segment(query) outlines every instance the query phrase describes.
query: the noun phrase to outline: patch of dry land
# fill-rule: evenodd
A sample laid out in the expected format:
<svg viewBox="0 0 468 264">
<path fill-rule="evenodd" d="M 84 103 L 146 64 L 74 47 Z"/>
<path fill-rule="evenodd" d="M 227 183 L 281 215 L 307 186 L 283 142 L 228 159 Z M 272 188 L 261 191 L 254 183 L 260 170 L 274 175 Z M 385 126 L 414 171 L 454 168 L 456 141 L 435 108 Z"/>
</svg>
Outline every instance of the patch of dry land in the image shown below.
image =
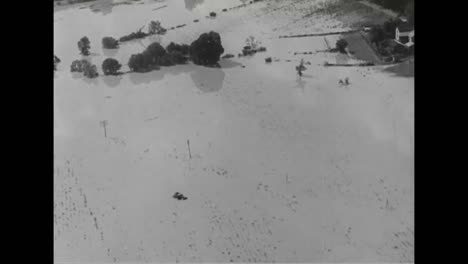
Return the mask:
<svg viewBox="0 0 468 264">
<path fill-rule="evenodd" d="M 399 76 L 385 70 L 387 66 L 355 67 L 323 67 L 324 62 L 338 63 L 360 61 L 350 55 L 323 52 L 300 56 L 292 53 L 327 49 L 324 37 L 277 38 L 282 35 L 351 30 L 360 16 L 373 17 L 372 9 L 328 9 L 331 1 L 307 0 L 302 1 L 280 0 L 263 1 L 242 7 L 220 11 L 249 1 L 219 0 L 126 1 L 132 4 L 104 0 L 58 8 L 54 13 L 54 53 L 61 59 L 54 77 L 54 252 L 56 263 L 167 262 L 414 262 L 414 78 Z M 249 56 L 220 60 L 221 68 L 208 68 L 191 64 L 167 67 L 147 73 L 129 73 L 118 76 L 103 76 L 100 66 L 104 59 L 112 57 L 124 64 L 122 71 L 129 71 L 126 64 L 130 56 L 157 40 L 164 46 L 171 42 L 190 43 L 202 33 L 213 30 L 219 33 L 226 53 L 239 54 L 248 35 L 255 36 L 268 51 Z M 186 24 L 163 35 L 122 43 L 116 51 L 102 50 L 101 41 L 104 36 L 120 37 L 136 30 L 152 20 L 160 20 L 165 28 Z M 88 80 L 70 72 L 71 62 L 80 57 L 76 42 L 85 35 L 91 42 L 91 61 L 98 66 L 100 77 Z M 305 59 L 307 68 L 299 80 L 295 70 L 301 58 Z M 99 3 L 106 12 L 94 11 L 88 6 Z M 215 19 L 205 18 L 212 10 L 218 14 Z M 348 77 L 350 85 L 340 85 L 339 80 Z M 173 199 L 174 192 L 182 194 L 187 199 Z M 333 46 L 338 36 L 326 36 Z M 273 57 L 272 63 L 266 64 L 265 57 Z M 337 1 L 349 5 L 350 1 Z"/>
</svg>

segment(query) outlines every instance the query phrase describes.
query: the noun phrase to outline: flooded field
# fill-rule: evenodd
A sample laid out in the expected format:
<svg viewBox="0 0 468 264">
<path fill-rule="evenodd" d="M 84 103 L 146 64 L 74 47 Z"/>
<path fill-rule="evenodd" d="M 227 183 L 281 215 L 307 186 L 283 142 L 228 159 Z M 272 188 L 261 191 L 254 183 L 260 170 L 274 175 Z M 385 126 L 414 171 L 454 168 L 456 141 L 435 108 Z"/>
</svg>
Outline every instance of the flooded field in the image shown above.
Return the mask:
<svg viewBox="0 0 468 264">
<path fill-rule="evenodd" d="M 230 0 L 113 1 L 101 0 L 55 8 L 54 17 L 54 52 L 61 60 L 54 77 L 54 254 L 56 262 L 357 262 L 414 262 L 414 78 L 398 76 L 382 67 L 323 67 L 325 61 L 335 63 L 355 61 L 352 57 L 322 52 L 306 55 L 293 53 L 328 49 L 324 37 L 279 39 L 281 35 L 350 30 L 339 16 L 320 12 L 299 20 L 324 1 L 276 0 L 260 2 L 222 12 L 223 8 L 230 8 L 250 1 Z M 235 58 L 220 60 L 220 68 L 209 68 L 191 64 L 166 67 L 147 73 L 129 73 L 119 76 L 104 76 L 100 68 L 103 60 L 110 57 L 117 59 L 126 71 L 129 57 L 157 40 L 164 46 L 172 42 L 189 44 L 201 34 L 213 30 L 220 34 L 225 53 L 233 53 Z M 166 28 L 187 24 L 163 35 L 122 43 L 116 51 L 102 50 L 101 39 L 107 36 L 118 38 L 138 29 L 156 19 Z M 91 42 L 91 61 L 98 66 L 100 77 L 87 79 L 70 72 L 70 63 L 81 58 L 76 42 L 85 35 Z M 248 36 L 255 36 L 268 50 L 249 57 L 238 57 Z M 302 58 L 308 63 L 302 78 L 298 78 L 295 67 Z M 175 191 L 183 194 L 187 200 L 173 199 Z M 347 77 L 351 84 L 341 86 L 338 80 Z M 325 37 L 333 45 L 339 35 Z M 216 18 L 206 18 L 211 11 L 218 13 Z M 273 57 L 273 63 L 265 64 L 265 57 Z"/>
</svg>

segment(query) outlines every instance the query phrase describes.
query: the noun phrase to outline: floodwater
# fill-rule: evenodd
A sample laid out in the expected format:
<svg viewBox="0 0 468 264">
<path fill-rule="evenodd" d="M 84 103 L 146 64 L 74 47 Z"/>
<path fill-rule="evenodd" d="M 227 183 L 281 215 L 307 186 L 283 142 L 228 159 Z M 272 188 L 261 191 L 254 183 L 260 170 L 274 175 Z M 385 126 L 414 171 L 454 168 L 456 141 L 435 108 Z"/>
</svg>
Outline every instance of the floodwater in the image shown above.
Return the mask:
<svg viewBox="0 0 468 264">
<path fill-rule="evenodd" d="M 79 8 L 90 3 L 57 10 L 54 14 L 54 53 L 62 60 L 54 77 L 54 256 L 56 262 L 355 262 L 414 262 L 414 179 L 414 78 L 400 77 L 384 71 L 382 67 L 323 67 L 323 62 L 354 60 L 326 53 L 298 56 L 293 52 L 322 50 L 327 48 L 323 38 L 303 38 L 277 39 L 278 35 L 325 31 L 340 24 L 330 16 L 312 16 L 313 25 L 306 29 L 282 27 L 318 1 L 265 1 L 225 12 L 220 10 L 241 4 L 238 0 L 210 0 L 200 1 L 175 0 L 171 1 L 140 1 L 117 5 L 118 1 L 96 1 L 107 8 Z M 202 33 L 211 30 L 219 32 L 226 53 L 239 54 L 247 36 L 254 35 L 267 49 L 266 53 L 220 61 L 221 68 L 207 68 L 190 64 L 168 67 L 148 73 L 130 73 L 119 76 L 100 76 L 93 81 L 69 72 L 71 61 L 80 58 L 76 41 L 87 35 L 91 42 L 91 61 L 99 67 L 105 58 L 112 57 L 125 64 L 132 53 L 140 52 L 153 41 L 190 43 Z M 117 51 L 102 50 L 101 39 L 106 36 L 120 37 L 136 30 L 152 20 L 160 20 L 165 28 L 185 24 L 182 28 L 169 31 L 166 35 L 122 44 Z M 301 58 L 310 63 L 302 78 L 298 78 L 295 69 Z M 175 192 L 181 192 L 188 200 L 177 200 L 172 197 Z M 337 81 L 348 76 L 351 85 L 341 86 Z M 218 14 L 216 19 L 205 18 L 212 10 Z M 264 64 L 265 57 L 273 57 L 272 64 Z"/>
</svg>

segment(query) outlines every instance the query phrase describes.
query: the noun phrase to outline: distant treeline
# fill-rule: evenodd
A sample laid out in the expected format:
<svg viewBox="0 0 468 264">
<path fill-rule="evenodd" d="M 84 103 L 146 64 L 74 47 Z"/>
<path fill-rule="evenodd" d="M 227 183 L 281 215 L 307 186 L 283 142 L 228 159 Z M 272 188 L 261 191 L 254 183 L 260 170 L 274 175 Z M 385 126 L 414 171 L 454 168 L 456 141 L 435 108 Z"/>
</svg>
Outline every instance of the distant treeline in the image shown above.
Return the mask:
<svg viewBox="0 0 468 264">
<path fill-rule="evenodd" d="M 405 12 L 406 10 L 409 5 L 414 5 L 414 0 L 370 0 L 373 2 L 382 6 L 386 8 L 391 9 L 395 11 L 401 12 Z"/>
</svg>

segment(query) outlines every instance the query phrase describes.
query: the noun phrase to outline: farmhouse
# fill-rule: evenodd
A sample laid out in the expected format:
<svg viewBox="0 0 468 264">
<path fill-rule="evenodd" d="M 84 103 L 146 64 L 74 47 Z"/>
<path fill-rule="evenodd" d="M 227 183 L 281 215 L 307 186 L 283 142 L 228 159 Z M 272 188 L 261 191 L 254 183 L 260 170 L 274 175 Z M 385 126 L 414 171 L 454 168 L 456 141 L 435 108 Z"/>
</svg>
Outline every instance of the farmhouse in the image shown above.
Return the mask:
<svg viewBox="0 0 468 264">
<path fill-rule="evenodd" d="M 405 45 L 408 47 L 414 45 L 414 28 L 412 25 L 408 23 L 406 19 L 401 19 L 401 21 L 397 26 L 395 30 L 395 40 L 400 43 Z"/>
</svg>

